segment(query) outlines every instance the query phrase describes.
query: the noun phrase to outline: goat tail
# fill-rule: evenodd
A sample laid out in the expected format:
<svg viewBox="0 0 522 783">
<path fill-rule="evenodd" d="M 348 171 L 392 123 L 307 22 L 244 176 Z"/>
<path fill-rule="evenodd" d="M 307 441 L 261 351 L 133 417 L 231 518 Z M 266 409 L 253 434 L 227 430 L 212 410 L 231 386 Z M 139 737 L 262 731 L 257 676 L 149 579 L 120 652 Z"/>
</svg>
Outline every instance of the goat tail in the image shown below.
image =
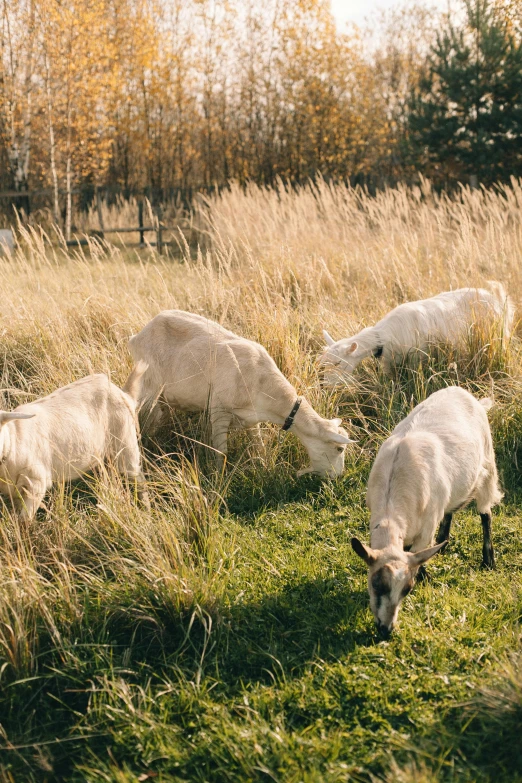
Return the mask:
<svg viewBox="0 0 522 783">
<path fill-rule="evenodd" d="M 140 397 L 142 389 L 143 375 L 147 370 L 149 365 L 144 361 L 140 359 L 134 367 L 129 376 L 122 390 L 127 393 L 136 403 Z"/>
<path fill-rule="evenodd" d="M 490 280 L 486 282 L 486 287 L 497 300 L 500 307 L 499 314 L 501 319 L 502 333 L 502 341 L 504 345 L 510 337 L 512 333 L 515 315 L 515 308 L 512 300 L 508 294 L 503 284 L 497 281 Z"/>
<path fill-rule="evenodd" d="M 488 280 L 485 284 L 486 288 L 503 303 L 505 302 L 508 297 L 505 288 L 503 284 L 498 281 L 492 280 Z"/>
<path fill-rule="evenodd" d="M 135 361 L 137 360 L 136 351 L 136 338 L 139 336 L 136 334 L 130 337 L 128 341 L 128 348 L 130 353 L 132 357 Z"/>
</svg>

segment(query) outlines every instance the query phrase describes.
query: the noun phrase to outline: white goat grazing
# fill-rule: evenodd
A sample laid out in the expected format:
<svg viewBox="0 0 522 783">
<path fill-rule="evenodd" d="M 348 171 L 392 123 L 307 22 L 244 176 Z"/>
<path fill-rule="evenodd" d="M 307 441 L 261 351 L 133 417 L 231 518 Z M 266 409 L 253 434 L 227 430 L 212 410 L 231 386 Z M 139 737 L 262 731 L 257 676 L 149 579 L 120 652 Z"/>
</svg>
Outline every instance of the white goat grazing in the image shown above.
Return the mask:
<svg viewBox="0 0 522 783">
<path fill-rule="evenodd" d="M 478 401 L 470 393 L 459 387 L 450 387 L 434 393 L 417 407 L 399 424 L 380 448 L 370 474 L 367 492 L 367 504 L 371 510 L 370 531 L 370 548 L 354 537 L 351 542 L 354 550 L 369 566 L 368 580 L 371 606 L 378 628 L 386 634 L 390 633 L 395 625 L 401 601 L 411 590 L 419 568 L 448 542 L 453 512 L 474 500 L 481 517 L 483 530 L 483 566 L 494 568 L 494 556 L 491 538 L 491 507 L 501 501 L 491 434 L 486 412 L 493 402 L 487 398 Z M 437 525 L 442 520 L 436 544 L 432 545 Z"/>
<path fill-rule="evenodd" d="M 148 506 L 148 497 L 143 485 L 144 479 L 141 469 L 141 460 L 136 427 L 136 402 L 140 393 L 142 377 L 148 366 L 142 362 L 134 368 L 123 390 L 114 385 L 105 374 L 91 375 L 59 389 L 40 400 L 19 406 L 13 412 L 0 412 L 0 492 L 9 497 L 23 522 L 33 518 L 47 491 L 53 483 L 78 479 L 107 459 L 112 460 L 119 471 L 136 483 L 139 498 Z"/>
<path fill-rule="evenodd" d="M 293 430 L 308 451 L 311 466 L 298 474 L 313 472 L 331 476 L 340 475 L 343 469 L 346 444 L 351 442 L 345 430 L 340 427 L 341 419 L 324 420 L 303 398 L 298 398 L 294 388 L 278 369 L 274 361 L 260 344 L 238 336 L 214 322 L 199 315 L 177 310 L 162 311 L 137 334 L 130 338 L 129 349 L 135 360 L 145 360 L 149 366 L 143 381 L 143 399 L 152 412 L 148 425 L 153 427 L 159 423 L 162 414 L 154 406 L 160 395 L 170 405 L 185 410 L 209 410 L 213 446 L 217 453 L 218 466 L 227 452 L 227 435 L 230 427 L 251 428 L 261 422 L 268 421 Z"/>
<path fill-rule="evenodd" d="M 514 308 L 502 285 L 497 282 L 491 281 L 486 284 L 488 289 L 465 288 L 442 293 L 431 298 L 402 304 L 392 310 L 374 326 L 365 328 L 356 335 L 335 342 L 326 331 L 322 332 L 327 343 L 319 363 L 325 367 L 324 380 L 327 385 L 333 385 L 341 380 L 348 380 L 356 366 L 369 355 L 382 359 L 384 372 L 389 373 L 394 362 L 405 359 L 412 350 L 426 352 L 431 342 L 448 342 L 458 347 L 465 338 L 471 325 L 477 322 L 499 327 L 502 341 L 507 340 L 511 334 L 514 317 Z"/>
</svg>

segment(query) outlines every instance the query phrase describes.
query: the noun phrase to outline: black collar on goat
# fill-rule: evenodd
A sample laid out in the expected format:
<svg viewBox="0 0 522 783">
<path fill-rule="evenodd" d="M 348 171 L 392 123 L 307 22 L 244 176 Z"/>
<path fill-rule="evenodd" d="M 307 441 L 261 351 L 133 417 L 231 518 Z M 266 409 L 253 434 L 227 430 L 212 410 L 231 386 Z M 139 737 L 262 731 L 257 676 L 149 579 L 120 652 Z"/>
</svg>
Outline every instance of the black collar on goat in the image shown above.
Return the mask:
<svg viewBox="0 0 522 783">
<path fill-rule="evenodd" d="M 284 431 L 286 431 L 290 429 L 294 421 L 296 415 L 299 409 L 302 402 L 303 397 L 298 397 L 289 415 L 286 419 L 281 429 Z"/>
</svg>

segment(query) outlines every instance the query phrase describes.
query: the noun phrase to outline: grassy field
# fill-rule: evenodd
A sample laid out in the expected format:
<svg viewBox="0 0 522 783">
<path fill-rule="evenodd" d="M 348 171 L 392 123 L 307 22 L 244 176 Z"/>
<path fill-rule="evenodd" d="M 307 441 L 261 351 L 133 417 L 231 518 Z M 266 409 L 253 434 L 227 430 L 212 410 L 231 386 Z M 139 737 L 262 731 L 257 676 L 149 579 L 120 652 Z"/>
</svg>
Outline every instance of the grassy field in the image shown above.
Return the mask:
<svg viewBox="0 0 522 783">
<path fill-rule="evenodd" d="M 3 408 L 11 408 L 93 371 L 103 371 L 122 384 L 131 366 L 125 341 L 160 309 L 176 307 L 202 313 L 265 345 L 285 374 L 322 414 L 342 414 L 358 444 L 348 452 L 344 477 L 334 482 L 295 476 L 306 456 L 295 437 L 267 424 L 264 447 L 256 452 L 246 434 L 234 434 L 227 472 L 217 476 L 204 444 L 205 417 L 178 414 L 157 440 L 143 442 L 153 503 L 150 514 L 138 509 L 112 474 L 53 491 L 33 524 L 29 544 L 5 507 L 0 532 L 0 781 L 269 781 L 315 783 L 346 781 L 490 781 L 510 783 L 522 779 L 522 673 L 520 654 L 522 566 L 522 397 L 522 355 L 518 336 L 504 352 L 494 340 L 482 348 L 476 334 L 458 356 L 441 346 L 427 364 L 384 377 L 372 359 L 357 369 L 357 386 L 321 392 L 316 364 L 323 326 L 337 339 L 369 324 L 398 303 L 458 286 L 502 280 L 518 306 L 522 301 L 522 185 L 515 183 L 501 192 L 464 191 L 454 198 L 435 196 L 429 188 L 389 190 L 374 198 L 340 186 L 294 192 L 235 189 L 200 206 L 195 219 L 203 249 L 198 252 L 179 235 L 179 250 L 172 259 L 93 243 L 86 251 L 69 252 L 36 229 L 23 233 L 15 257 L 0 260 L 3 296 L 0 314 Z M 490 413 L 505 500 L 492 521 L 498 571 L 481 572 L 481 523 L 472 508 L 457 515 L 454 536 L 446 553 L 429 563 L 429 578 L 404 601 L 398 632 L 386 643 L 377 638 L 368 604 L 365 568 L 349 547 L 352 534 L 368 540 L 368 513 L 364 504 L 366 479 L 379 444 L 417 402 L 444 385 L 459 383 L 477 393 L 489 392 L 493 381 L 496 404 Z"/>
</svg>

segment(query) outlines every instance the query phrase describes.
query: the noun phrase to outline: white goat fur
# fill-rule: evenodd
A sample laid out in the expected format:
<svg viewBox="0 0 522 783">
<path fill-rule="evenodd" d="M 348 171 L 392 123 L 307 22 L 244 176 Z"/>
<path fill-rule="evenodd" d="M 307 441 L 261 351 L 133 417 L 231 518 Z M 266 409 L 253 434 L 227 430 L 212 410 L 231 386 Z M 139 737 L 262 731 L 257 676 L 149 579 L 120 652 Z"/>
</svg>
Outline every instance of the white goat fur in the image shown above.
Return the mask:
<svg viewBox="0 0 522 783">
<path fill-rule="evenodd" d="M 250 428 L 266 420 L 282 426 L 297 400 L 296 390 L 278 369 L 274 361 L 260 344 L 238 336 L 217 323 L 199 315 L 177 310 L 162 311 L 128 342 L 133 359 L 146 361 L 149 367 L 144 377 L 142 397 L 146 408 L 153 409 L 146 426 L 153 428 L 159 424 L 161 412 L 155 404 L 160 396 L 172 406 L 184 410 L 209 410 L 213 445 L 220 465 L 227 452 L 227 435 L 230 427 Z M 303 443 L 310 457 L 311 466 L 299 473 L 314 472 L 334 477 L 343 471 L 346 444 L 350 442 L 346 431 L 340 427 L 341 419 L 326 420 L 317 414 L 307 401 L 303 399 L 291 429 Z"/>
<path fill-rule="evenodd" d="M 490 399 L 477 400 L 467 391 L 458 387 L 450 387 L 434 393 L 417 407 L 398 425 L 381 447 L 371 470 L 367 491 L 367 503 L 371 511 L 370 530 L 371 547 L 366 547 L 356 539 L 352 540 L 353 550 L 369 564 L 369 588 L 372 609 L 378 626 L 389 632 L 394 626 L 402 596 L 411 589 L 418 567 L 439 551 L 445 542 L 432 546 L 437 524 L 444 520 L 439 538 L 448 539 L 452 513 L 474 499 L 482 519 L 484 533 L 483 564 L 492 567 L 494 563 L 491 541 L 491 507 L 501 501 L 502 494 L 499 488 L 492 439 L 486 412 L 492 404 Z M 411 547 L 410 552 L 403 551 L 405 546 Z"/>
<path fill-rule="evenodd" d="M 321 364 L 326 367 L 324 379 L 326 384 L 334 384 L 340 380 L 349 377 L 355 368 L 362 360 L 371 355 L 381 355 L 384 372 L 389 373 L 393 363 L 406 357 L 410 351 L 418 350 L 426 352 L 431 342 L 447 342 L 458 347 L 466 336 L 471 325 L 476 322 L 499 328 L 503 342 L 508 339 L 512 331 L 514 316 L 514 308 L 502 285 L 497 282 L 491 281 L 486 284 L 489 290 L 484 289 L 466 288 L 445 292 L 431 298 L 402 304 L 396 307 L 375 325 L 364 329 L 353 336 L 335 342 L 325 330 L 324 335 L 327 345 L 320 359 Z"/>
<path fill-rule="evenodd" d="M 139 496 L 144 502 L 149 503 L 143 487 L 143 478 L 136 426 L 136 405 L 146 364 L 142 363 L 134 368 L 123 390 L 114 385 L 105 374 L 91 375 L 59 389 L 40 400 L 19 406 L 13 412 L 0 412 L 0 492 L 10 497 L 15 509 L 22 520 L 27 521 L 33 518 L 47 491 L 53 483 L 78 479 L 107 459 L 111 460 L 120 472 L 136 482 Z"/>
</svg>

